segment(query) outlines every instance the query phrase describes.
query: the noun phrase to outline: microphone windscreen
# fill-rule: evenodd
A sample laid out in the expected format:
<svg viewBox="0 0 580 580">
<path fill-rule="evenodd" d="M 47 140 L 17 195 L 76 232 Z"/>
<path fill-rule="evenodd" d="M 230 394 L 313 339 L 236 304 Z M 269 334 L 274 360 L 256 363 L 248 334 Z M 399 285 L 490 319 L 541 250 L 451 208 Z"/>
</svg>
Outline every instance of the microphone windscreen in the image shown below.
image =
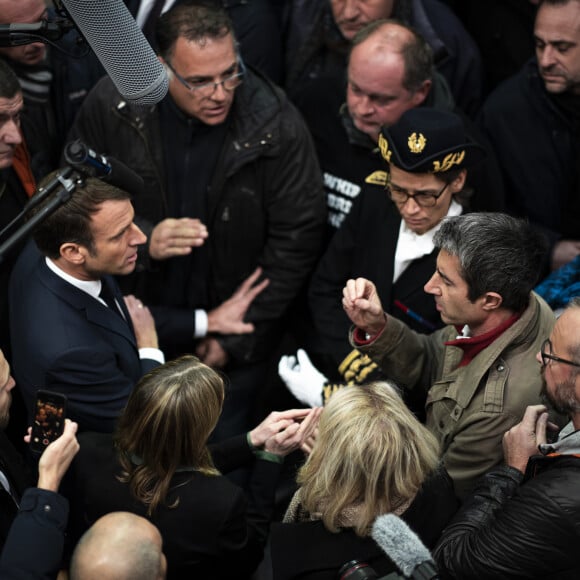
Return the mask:
<svg viewBox="0 0 580 580">
<path fill-rule="evenodd" d="M 153 105 L 162 100 L 167 93 L 168 87 L 167 73 L 122 0 L 62 0 L 63 4 L 112 80 L 118 90 L 125 99 L 139 105 Z"/>
<path fill-rule="evenodd" d="M 377 517 L 373 525 L 371 534 L 374 540 L 406 577 L 410 577 L 414 569 L 422 563 L 432 561 L 431 555 L 429 551 L 417 536 L 404 521 L 394 514 L 385 514 Z"/>
</svg>

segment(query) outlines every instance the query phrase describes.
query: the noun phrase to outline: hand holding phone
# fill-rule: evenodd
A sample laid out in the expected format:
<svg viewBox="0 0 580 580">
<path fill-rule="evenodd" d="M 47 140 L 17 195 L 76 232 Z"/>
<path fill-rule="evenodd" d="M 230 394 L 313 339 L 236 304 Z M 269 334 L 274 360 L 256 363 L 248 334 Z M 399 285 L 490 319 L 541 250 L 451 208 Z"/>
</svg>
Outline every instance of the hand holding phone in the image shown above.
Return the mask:
<svg viewBox="0 0 580 580">
<path fill-rule="evenodd" d="M 66 407 L 66 397 L 62 394 L 40 389 L 37 393 L 37 397 L 35 405 L 35 415 L 32 427 L 30 442 L 30 448 L 33 453 L 41 454 L 50 443 L 62 435 L 65 423 Z"/>
</svg>

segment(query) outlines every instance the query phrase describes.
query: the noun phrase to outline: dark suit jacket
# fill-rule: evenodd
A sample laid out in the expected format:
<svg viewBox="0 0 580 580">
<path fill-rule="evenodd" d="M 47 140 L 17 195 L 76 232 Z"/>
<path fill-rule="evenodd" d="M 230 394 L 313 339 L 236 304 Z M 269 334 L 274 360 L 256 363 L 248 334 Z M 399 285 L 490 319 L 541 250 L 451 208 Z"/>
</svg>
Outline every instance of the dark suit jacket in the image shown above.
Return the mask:
<svg viewBox="0 0 580 580">
<path fill-rule="evenodd" d="M 51 580 L 56 578 L 60 565 L 64 542 L 64 533 L 68 516 L 68 501 L 57 493 L 33 487 L 25 492 L 18 515 L 15 519 L 0 559 L 0 577 L 6 580 Z"/>
<path fill-rule="evenodd" d="M 13 347 L 13 365 L 17 386 L 21 391 L 31 418 L 37 389 L 44 388 L 65 394 L 68 399 L 67 416 L 78 422 L 81 430 L 112 432 L 116 420 L 124 406 L 134 385 L 144 373 L 158 365 L 154 360 L 140 360 L 132 325 L 116 282 L 110 277 L 103 278 L 103 282 L 109 285 L 124 313 L 125 320 L 100 302 L 56 275 L 48 268 L 35 246 L 31 244 L 21 255 L 14 269 L 10 285 L 11 317 L 11 336 Z"/>
<path fill-rule="evenodd" d="M 8 480 L 14 493 L 19 501 L 27 487 L 34 485 L 32 473 L 31 473 L 20 455 L 6 436 L 4 432 L 0 431 L 0 469 L 4 474 Z M 18 511 L 18 507 L 12 496 L 0 485 L 0 551 L 4 543 L 11 525 Z"/>
<path fill-rule="evenodd" d="M 150 519 L 159 529 L 163 537 L 163 550 L 168 560 L 168 579 L 197 578 L 212 578 L 216 579 L 247 578 L 261 560 L 274 501 L 274 490 L 282 465 L 257 459 L 250 485 L 248 502 L 243 491 L 223 476 L 208 476 L 194 470 L 185 468 L 174 475 L 167 501 L 159 506 Z M 120 482 L 116 477 L 122 472 L 110 434 L 84 433 L 79 437 L 80 449 L 71 466 L 69 483 L 71 510 L 71 535 L 73 540 L 101 516 L 112 511 L 129 511 L 147 518 L 145 505 L 134 499 L 127 484 Z M 242 448 L 236 453 L 245 455 L 248 447 L 243 438 L 238 438 L 238 443 Z M 177 498 L 180 503 L 175 507 L 169 507 Z M 229 452 L 234 452 L 233 447 L 229 447 Z"/>
<path fill-rule="evenodd" d="M 349 278 L 364 277 L 374 282 L 385 311 L 402 320 L 411 328 L 420 332 L 431 332 L 429 328 L 417 322 L 394 305 L 394 301 L 398 300 L 437 327 L 443 326 L 433 298 L 424 292 L 423 287 L 435 271 L 437 250 L 428 255 L 413 261 L 393 285 L 394 258 L 401 219 L 396 209 L 383 190 L 367 190 L 357 197 L 349 214 L 344 221 L 342 226 L 336 233 L 313 275 L 309 291 L 309 304 L 316 329 L 316 334 L 312 349 L 318 352 L 331 353 L 334 358 L 333 364 L 337 365 L 352 349 L 348 341 L 348 332 L 351 324 L 341 305 L 342 289 Z"/>
</svg>

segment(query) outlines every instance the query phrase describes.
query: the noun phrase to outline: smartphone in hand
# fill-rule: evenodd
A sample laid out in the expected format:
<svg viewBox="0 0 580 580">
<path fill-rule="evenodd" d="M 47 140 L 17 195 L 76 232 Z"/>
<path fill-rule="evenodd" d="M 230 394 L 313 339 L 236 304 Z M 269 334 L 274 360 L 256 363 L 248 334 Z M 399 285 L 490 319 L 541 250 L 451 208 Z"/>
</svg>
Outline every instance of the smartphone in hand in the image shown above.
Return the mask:
<svg viewBox="0 0 580 580">
<path fill-rule="evenodd" d="M 30 448 L 33 453 L 41 454 L 50 443 L 62 435 L 64 428 L 66 412 L 66 399 L 65 395 L 45 390 L 38 390 L 35 408 L 35 415 L 33 423 L 30 444 Z"/>
</svg>

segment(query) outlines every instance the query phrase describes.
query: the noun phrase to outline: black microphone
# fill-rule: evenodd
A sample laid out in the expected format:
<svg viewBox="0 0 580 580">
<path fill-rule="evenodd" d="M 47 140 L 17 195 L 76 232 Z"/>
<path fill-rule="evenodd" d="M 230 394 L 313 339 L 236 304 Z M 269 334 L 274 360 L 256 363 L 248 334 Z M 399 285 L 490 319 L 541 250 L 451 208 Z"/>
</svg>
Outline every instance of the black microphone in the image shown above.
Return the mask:
<svg viewBox="0 0 580 580">
<path fill-rule="evenodd" d="M 122 0 L 60 0 L 107 72 L 118 90 L 125 99 L 139 105 L 153 105 L 162 100 L 168 91 L 168 78 L 164 67 L 158 59 Z"/>
<path fill-rule="evenodd" d="M 79 140 L 67 144 L 64 149 L 64 157 L 68 165 L 83 175 L 86 176 L 99 178 L 109 183 L 134 195 L 139 195 L 142 191 L 144 184 L 143 178 L 121 162 L 111 157 L 107 157 L 98 153 Z"/>
<path fill-rule="evenodd" d="M 23 24 L 17 23 L 0 25 L 0 46 L 4 47 L 11 46 L 18 46 L 34 42 L 45 41 L 56 41 L 61 38 L 74 27 L 73 22 L 63 19 L 55 21 L 43 21 L 27 24 Z"/>
<path fill-rule="evenodd" d="M 403 520 L 393 514 L 387 514 L 377 517 L 373 526 L 371 535 L 377 544 L 401 571 L 405 577 L 415 580 L 435 580 L 440 578 L 434 564 L 431 554 L 418 537 Z"/>
</svg>

